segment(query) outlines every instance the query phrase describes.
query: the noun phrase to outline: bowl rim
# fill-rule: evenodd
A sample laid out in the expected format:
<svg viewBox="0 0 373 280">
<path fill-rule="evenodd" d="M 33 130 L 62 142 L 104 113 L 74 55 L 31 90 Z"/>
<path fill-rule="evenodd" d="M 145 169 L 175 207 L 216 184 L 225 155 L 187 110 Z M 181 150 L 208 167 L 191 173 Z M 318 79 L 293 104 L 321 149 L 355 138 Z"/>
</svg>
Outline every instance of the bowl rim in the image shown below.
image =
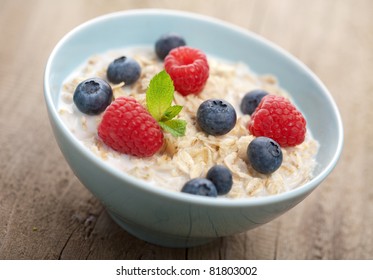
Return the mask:
<svg viewBox="0 0 373 280">
<path fill-rule="evenodd" d="M 90 160 L 94 162 L 98 167 L 106 171 L 119 179 L 130 183 L 143 191 L 168 199 L 185 202 L 191 204 L 196 204 L 209 206 L 230 207 L 252 206 L 272 204 L 290 200 L 309 194 L 328 176 L 335 167 L 341 154 L 343 147 L 343 129 L 342 120 L 336 104 L 327 88 L 315 74 L 302 62 L 285 50 L 263 37 L 244 28 L 211 16 L 185 11 L 169 9 L 135 9 L 119 11 L 101 15 L 84 22 L 66 33 L 57 43 L 50 54 L 47 61 L 44 73 L 44 97 L 50 118 L 58 128 L 71 143 Z M 262 197 L 244 198 L 230 198 L 220 197 L 216 199 L 167 190 L 159 187 L 155 187 L 150 183 L 127 174 L 113 166 L 106 164 L 84 146 L 68 129 L 63 123 L 58 113 L 57 108 L 53 105 L 50 82 L 51 68 L 56 56 L 65 43 L 70 37 L 91 25 L 115 18 L 135 15 L 146 16 L 158 15 L 175 16 L 201 21 L 231 29 L 246 37 L 250 37 L 268 46 L 287 58 L 297 65 L 319 85 L 332 108 L 337 121 L 338 141 L 336 149 L 332 159 L 322 171 L 308 182 L 294 189 L 279 194 Z"/>
</svg>

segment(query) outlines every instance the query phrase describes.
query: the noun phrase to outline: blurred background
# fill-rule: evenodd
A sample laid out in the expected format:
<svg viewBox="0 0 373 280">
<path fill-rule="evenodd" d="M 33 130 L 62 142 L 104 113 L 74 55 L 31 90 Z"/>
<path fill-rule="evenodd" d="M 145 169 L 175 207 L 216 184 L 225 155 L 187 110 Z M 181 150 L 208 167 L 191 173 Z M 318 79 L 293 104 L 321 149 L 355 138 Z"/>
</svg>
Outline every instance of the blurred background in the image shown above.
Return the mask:
<svg viewBox="0 0 373 280">
<path fill-rule="evenodd" d="M 373 129 L 370 123 L 373 118 L 373 16 L 373 1 L 367 0 L 282 0 L 206 0 L 202 1 L 118 0 L 106 1 L 82 0 L 49 1 L 45 0 L 0 0 L 0 200 L 0 259 L 373 259 L 373 174 L 370 170 L 373 165 Z M 345 128 L 345 147 L 339 163 L 333 173 L 303 202 L 283 216 L 272 222 L 254 230 L 234 236 L 222 238 L 205 246 L 188 249 L 171 249 L 154 246 L 133 237 L 117 226 L 109 217 L 102 206 L 76 179 L 64 160 L 53 137 L 47 116 L 43 96 L 43 77 L 45 64 L 52 49 L 62 36 L 76 26 L 97 16 L 112 12 L 140 8 L 157 8 L 182 10 L 215 17 L 254 32 L 277 44 L 305 63 L 328 87 L 340 110 Z"/>
</svg>

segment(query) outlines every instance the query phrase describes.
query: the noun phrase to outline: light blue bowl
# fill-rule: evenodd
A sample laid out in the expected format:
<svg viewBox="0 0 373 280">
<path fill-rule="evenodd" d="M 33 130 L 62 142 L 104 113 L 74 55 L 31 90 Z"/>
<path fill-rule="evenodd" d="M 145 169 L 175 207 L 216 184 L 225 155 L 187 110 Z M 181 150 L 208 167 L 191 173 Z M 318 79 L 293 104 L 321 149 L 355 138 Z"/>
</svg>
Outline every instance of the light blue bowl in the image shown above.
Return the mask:
<svg viewBox="0 0 373 280">
<path fill-rule="evenodd" d="M 300 202 L 316 188 L 334 168 L 341 153 L 343 142 L 343 129 L 339 112 L 329 92 L 318 78 L 304 65 L 292 56 L 266 40 L 239 27 L 209 17 L 177 11 L 156 10 L 134 10 L 115 13 L 99 17 L 82 24 L 63 37 L 53 50 L 46 65 L 44 81 L 45 99 L 51 124 L 55 137 L 64 156 L 77 177 L 102 203 L 115 221 L 126 230 L 139 238 L 158 245 L 173 247 L 183 247 L 194 246 L 208 242 L 218 237 L 226 236 L 246 231 L 268 222 L 286 212 Z M 152 46 L 161 35 L 168 32 L 175 32 L 183 35 L 191 46 L 201 49 L 208 54 L 234 61 L 243 61 L 259 74 L 270 73 L 277 76 L 281 86 L 291 93 L 296 104 L 304 114 L 315 139 L 321 144 L 316 160 L 318 164 L 311 181 L 291 191 L 274 196 L 250 199 L 216 199 L 193 196 L 152 187 L 145 182 L 125 174 L 103 162 L 80 143 L 62 122 L 56 108 L 60 89 L 65 78 L 90 56 L 112 49 L 142 44 Z"/>
</svg>

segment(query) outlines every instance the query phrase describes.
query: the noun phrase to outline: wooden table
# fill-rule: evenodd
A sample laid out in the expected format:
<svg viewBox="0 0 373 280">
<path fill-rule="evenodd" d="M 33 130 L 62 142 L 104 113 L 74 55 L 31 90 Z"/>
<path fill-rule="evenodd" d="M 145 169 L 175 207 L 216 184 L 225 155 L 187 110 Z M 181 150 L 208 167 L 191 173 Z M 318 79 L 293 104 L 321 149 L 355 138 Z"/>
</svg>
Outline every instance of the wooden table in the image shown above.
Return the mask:
<svg viewBox="0 0 373 280">
<path fill-rule="evenodd" d="M 373 125 L 373 1 L 368 0 L 325 0 L 307 1 L 290 0 L 174 1 L 94 1 L 0 0 L 0 172 L 0 259 L 373 259 Z M 100 203 L 81 185 L 67 165 L 54 139 L 47 116 L 43 96 L 43 74 L 46 61 L 53 47 L 64 34 L 77 25 L 91 18 L 110 12 L 135 8 L 155 8 L 179 9 L 210 15 L 232 23 L 257 33 L 279 45 L 300 59 L 314 71 L 328 87 L 340 109 L 345 129 L 345 147 L 339 163 L 331 175 L 303 202 L 286 214 L 276 220 L 249 232 L 220 239 L 206 246 L 188 249 L 173 249 L 157 247 L 136 239 L 120 228 L 112 221 Z"/>
</svg>

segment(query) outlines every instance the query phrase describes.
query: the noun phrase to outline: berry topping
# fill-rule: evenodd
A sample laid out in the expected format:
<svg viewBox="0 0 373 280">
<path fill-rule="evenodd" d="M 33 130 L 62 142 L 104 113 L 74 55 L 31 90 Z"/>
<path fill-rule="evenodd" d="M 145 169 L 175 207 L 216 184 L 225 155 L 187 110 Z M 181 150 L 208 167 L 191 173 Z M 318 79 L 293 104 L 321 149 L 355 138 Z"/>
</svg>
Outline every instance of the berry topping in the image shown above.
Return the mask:
<svg viewBox="0 0 373 280">
<path fill-rule="evenodd" d="M 99 78 L 90 78 L 80 83 L 74 91 L 73 100 L 78 109 L 83 113 L 90 115 L 94 115 L 99 114 L 105 110 L 107 106 L 111 103 L 113 95 L 112 89 L 108 83 L 103 80 Z"/>
<path fill-rule="evenodd" d="M 196 195 L 213 197 L 217 197 L 217 191 L 215 186 L 210 180 L 202 178 L 195 178 L 190 180 L 183 186 L 183 187 L 181 191 L 185 193 L 193 194 Z"/>
<path fill-rule="evenodd" d="M 123 56 L 116 59 L 109 64 L 107 71 L 107 77 L 110 82 L 114 84 L 118 84 L 124 82 L 126 86 L 132 84 L 139 79 L 141 72 L 141 68 L 137 61 L 131 58 Z"/>
<path fill-rule="evenodd" d="M 204 87 L 209 76 L 209 67 L 206 55 L 202 51 L 186 46 L 181 46 L 170 51 L 170 52 L 166 57 L 164 61 L 164 65 L 165 69 L 172 79 L 175 87 L 176 91 L 183 95 L 196 94 L 200 93 Z"/>
<path fill-rule="evenodd" d="M 140 157 L 149 157 L 156 153 L 163 145 L 163 133 L 160 126 L 157 122 L 142 105 L 132 98 L 123 96 L 115 99 L 105 111 L 101 122 L 98 128 L 98 134 L 105 144 L 117 151 L 123 153 Z"/>
<path fill-rule="evenodd" d="M 182 106 L 177 105 L 171 106 L 173 98 L 174 90 L 171 78 L 164 70 L 154 76 L 150 82 L 146 94 L 147 110 L 132 97 L 118 97 L 106 110 L 103 115 L 102 120 L 98 128 L 98 134 L 105 144 L 117 151 L 123 153 L 140 157 L 148 157 L 153 155 L 163 146 L 163 135 L 162 128 L 175 136 L 183 136 L 185 133 L 186 123 L 184 120 L 174 119 L 182 109 Z"/>
<path fill-rule="evenodd" d="M 164 60 L 164 59 L 169 53 L 172 49 L 182 46 L 185 46 L 186 44 L 185 40 L 180 36 L 176 34 L 165 34 L 159 38 L 156 42 L 155 47 L 155 51 L 159 59 Z"/>
<path fill-rule="evenodd" d="M 241 110 L 243 114 L 246 114 L 251 115 L 255 110 L 264 96 L 268 95 L 268 93 L 266 91 L 258 89 L 246 93 L 241 102 L 240 107 Z"/>
<path fill-rule="evenodd" d="M 281 148 L 279 144 L 273 140 L 269 138 L 265 137 L 259 137 L 252 140 L 248 146 L 247 153 L 248 160 L 251 165 L 253 169 L 260 173 L 265 174 L 269 174 L 275 171 L 281 166 L 283 157 Z"/>
<path fill-rule="evenodd" d="M 231 104 L 224 100 L 220 99 L 210 99 L 201 103 L 197 111 L 197 122 L 201 129 L 208 134 L 216 136 L 225 134 L 232 130 L 236 123 L 236 113 L 234 108 Z"/>
<path fill-rule="evenodd" d="M 304 141 L 306 132 L 306 121 L 302 114 L 297 109 L 289 100 L 281 96 L 267 95 L 262 100 L 252 115 L 248 127 L 249 131 L 255 136 L 265 136 L 271 138 L 277 142 L 283 147 L 294 146 L 300 144 Z"/>
<path fill-rule="evenodd" d="M 231 190 L 233 183 L 232 174 L 229 169 L 222 165 L 216 165 L 212 167 L 211 167 L 207 173 L 206 178 L 212 182 L 215 185 L 218 195 L 222 195 L 226 194 Z"/>
</svg>

